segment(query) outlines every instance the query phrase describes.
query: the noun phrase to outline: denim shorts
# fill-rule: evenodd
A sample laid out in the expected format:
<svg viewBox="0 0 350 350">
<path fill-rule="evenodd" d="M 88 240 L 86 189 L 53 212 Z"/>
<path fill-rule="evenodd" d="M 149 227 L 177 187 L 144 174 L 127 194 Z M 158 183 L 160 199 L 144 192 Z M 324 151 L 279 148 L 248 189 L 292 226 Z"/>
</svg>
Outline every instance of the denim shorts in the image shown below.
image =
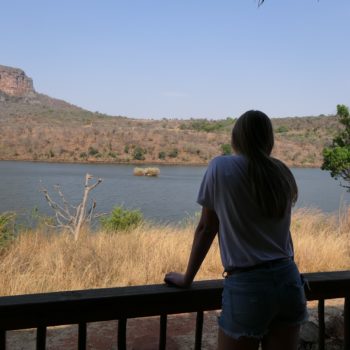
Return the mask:
<svg viewBox="0 0 350 350">
<path fill-rule="evenodd" d="M 222 311 L 219 320 L 219 325 L 222 331 L 227 335 L 236 339 L 242 336 L 261 339 L 273 328 L 277 326 L 288 326 L 299 325 L 308 319 L 303 279 L 300 274 L 293 260 L 285 260 L 277 263 L 247 271 L 235 273 L 225 278 L 222 299 Z"/>
</svg>

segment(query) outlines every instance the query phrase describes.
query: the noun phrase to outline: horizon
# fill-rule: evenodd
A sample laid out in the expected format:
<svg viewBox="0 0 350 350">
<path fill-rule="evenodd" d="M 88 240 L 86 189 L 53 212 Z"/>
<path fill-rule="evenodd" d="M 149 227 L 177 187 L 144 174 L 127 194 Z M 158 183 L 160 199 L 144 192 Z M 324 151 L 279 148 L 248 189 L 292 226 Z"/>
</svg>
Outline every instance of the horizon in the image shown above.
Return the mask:
<svg viewBox="0 0 350 350">
<path fill-rule="evenodd" d="M 21 0 L 3 4 L 3 17 L 0 28 L 4 34 L 0 64 L 21 69 L 32 79 L 37 92 L 59 99 L 88 110 L 114 116 L 124 116 L 134 119 L 222 119 L 239 116 L 248 109 L 260 109 L 273 118 L 334 115 L 338 104 L 350 105 L 350 72 L 348 68 L 349 45 L 346 45 L 350 32 L 347 22 L 350 6 L 348 0 L 339 0 L 336 4 L 324 1 L 287 0 L 282 4 L 272 0 L 267 0 L 259 8 L 257 1 L 232 3 L 226 0 L 217 5 L 205 0 L 201 4 L 180 0 L 175 3 L 166 3 L 156 0 L 145 3 L 135 2 L 108 1 L 102 5 L 78 0 L 72 4 L 66 0 L 47 3 L 43 0 L 35 0 L 29 4 Z"/>
</svg>

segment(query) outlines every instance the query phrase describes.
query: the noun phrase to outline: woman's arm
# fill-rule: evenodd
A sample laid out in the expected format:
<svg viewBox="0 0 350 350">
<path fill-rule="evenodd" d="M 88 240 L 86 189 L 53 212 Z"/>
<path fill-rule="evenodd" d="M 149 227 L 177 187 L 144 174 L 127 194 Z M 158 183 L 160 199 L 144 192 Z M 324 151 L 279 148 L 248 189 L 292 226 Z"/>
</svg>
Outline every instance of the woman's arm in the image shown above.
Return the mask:
<svg viewBox="0 0 350 350">
<path fill-rule="evenodd" d="M 164 281 L 169 284 L 185 288 L 190 286 L 206 255 L 219 229 L 219 221 L 215 211 L 204 207 L 203 206 L 200 220 L 195 232 L 191 251 L 187 268 L 185 274 L 174 272 L 167 273 L 165 276 Z"/>
</svg>

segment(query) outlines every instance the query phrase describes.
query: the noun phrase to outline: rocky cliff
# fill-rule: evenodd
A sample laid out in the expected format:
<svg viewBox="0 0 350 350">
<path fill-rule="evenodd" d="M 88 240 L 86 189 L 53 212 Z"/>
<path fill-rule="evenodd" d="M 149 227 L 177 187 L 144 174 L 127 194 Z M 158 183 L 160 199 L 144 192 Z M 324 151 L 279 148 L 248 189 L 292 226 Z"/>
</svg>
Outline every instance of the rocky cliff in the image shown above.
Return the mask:
<svg viewBox="0 0 350 350">
<path fill-rule="evenodd" d="M 10 96 L 19 97 L 28 97 L 32 95 L 35 95 L 35 91 L 33 87 L 33 82 L 31 78 L 27 77 L 24 71 L 20 69 L 0 65 L 0 91 Z"/>
<path fill-rule="evenodd" d="M 42 110 L 49 109 L 58 112 L 58 111 L 68 113 L 70 112 L 75 113 L 78 111 L 84 111 L 78 107 L 61 100 L 53 98 L 35 91 L 33 85 L 33 80 L 27 76 L 22 69 L 0 65 L 0 117 L 6 117 L 27 114 L 30 112 L 33 114 L 42 114 Z M 35 104 L 39 109 L 33 109 Z M 92 113 L 87 111 L 85 112 Z"/>
</svg>

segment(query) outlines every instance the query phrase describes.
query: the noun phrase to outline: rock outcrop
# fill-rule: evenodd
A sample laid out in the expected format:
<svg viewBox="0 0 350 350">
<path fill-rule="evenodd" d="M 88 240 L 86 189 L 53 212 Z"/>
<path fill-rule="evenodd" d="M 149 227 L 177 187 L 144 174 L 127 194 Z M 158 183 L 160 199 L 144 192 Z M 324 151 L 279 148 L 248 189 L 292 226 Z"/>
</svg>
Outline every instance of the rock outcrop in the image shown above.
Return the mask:
<svg viewBox="0 0 350 350">
<path fill-rule="evenodd" d="M 339 350 L 344 349 L 344 317 L 342 307 L 338 306 L 327 306 L 325 309 L 325 350 Z M 299 350 L 318 350 L 318 335 L 319 331 L 318 314 L 316 308 L 309 308 L 309 319 L 306 323 L 302 325 L 301 329 L 300 336 Z"/>
<path fill-rule="evenodd" d="M 36 94 L 33 86 L 33 82 L 31 78 L 27 77 L 24 71 L 20 69 L 0 65 L 0 92 L 1 92 L 9 96 L 18 97 L 30 97 Z"/>
</svg>

